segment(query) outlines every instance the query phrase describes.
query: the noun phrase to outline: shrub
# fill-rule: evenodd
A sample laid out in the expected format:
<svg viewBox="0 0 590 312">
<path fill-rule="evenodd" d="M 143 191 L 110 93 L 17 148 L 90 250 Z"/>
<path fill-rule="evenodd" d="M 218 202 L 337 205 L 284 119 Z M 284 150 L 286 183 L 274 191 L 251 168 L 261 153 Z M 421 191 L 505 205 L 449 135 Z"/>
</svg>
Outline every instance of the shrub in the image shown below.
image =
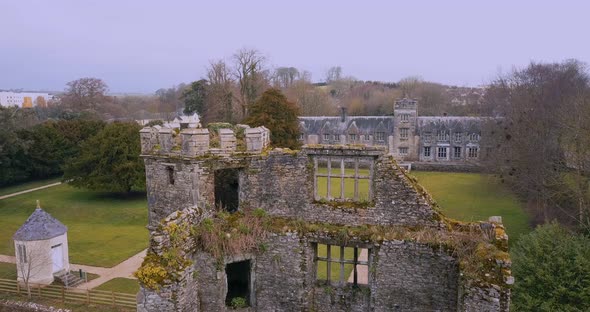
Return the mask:
<svg viewBox="0 0 590 312">
<path fill-rule="evenodd" d="M 587 311 L 590 307 L 590 239 L 584 236 L 570 233 L 556 223 L 541 226 L 531 233 L 521 237 L 514 247 L 512 255 L 515 280 L 513 295 L 513 309 L 519 311 Z"/>
<path fill-rule="evenodd" d="M 246 298 L 242 297 L 235 297 L 231 299 L 230 306 L 234 309 L 236 309 L 248 307 L 248 304 Z"/>
</svg>

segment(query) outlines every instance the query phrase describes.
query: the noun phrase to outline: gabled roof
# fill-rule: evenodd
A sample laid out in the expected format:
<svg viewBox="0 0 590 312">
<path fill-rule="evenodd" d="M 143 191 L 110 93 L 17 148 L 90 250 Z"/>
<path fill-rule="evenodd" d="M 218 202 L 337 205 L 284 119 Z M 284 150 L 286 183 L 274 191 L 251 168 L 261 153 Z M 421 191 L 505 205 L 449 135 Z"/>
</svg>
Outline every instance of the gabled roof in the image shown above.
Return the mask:
<svg viewBox="0 0 590 312">
<path fill-rule="evenodd" d="M 13 236 L 13 239 L 17 241 L 26 241 L 45 240 L 59 236 L 67 232 L 67 227 L 48 213 L 43 210 L 38 206 L 25 222 L 16 232 Z"/>
</svg>

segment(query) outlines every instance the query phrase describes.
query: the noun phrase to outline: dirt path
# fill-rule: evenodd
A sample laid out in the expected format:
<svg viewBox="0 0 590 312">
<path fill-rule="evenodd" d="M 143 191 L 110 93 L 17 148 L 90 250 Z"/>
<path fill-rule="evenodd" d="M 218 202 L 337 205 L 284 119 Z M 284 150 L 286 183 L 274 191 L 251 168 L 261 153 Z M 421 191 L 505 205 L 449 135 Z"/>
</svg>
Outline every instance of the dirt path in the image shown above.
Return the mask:
<svg viewBox="0 0 590 312">
<path fill-rule="evenodd" d="M 0 200 L 11 197 L 16 196 L 27 193 L 43 189 L 55 186 L 62 184 L 62 182 L 57 182 L 55 183 L 54 183 L 26 190 L 17 192 L 14 193 L 1 196 L 0 195 Z"/>
<path fill-rule="evenodd" d="M 139 268 L 148 250 L 146 249 L 122 262 L 114 267 L 110 268 L 96 267 L 83 265 L 71 264 L 70 266 L 72 270 L 77 270 L 81 269 L 84 271 L 100 275 L 98 278 L 82 284 L 76 287 L 78 289 L 92 289 L 114 278 L 118 277 L 135 279 L 132 274 Z"/>
<path fill-rule="evenodd" d="M 131 257 L 119 264 L 111 268 L 100 267 L 75 264 L 70 264 L 70 270 L 77 271 L 81 269 L 86 272 L 99 275 L 99 277 L 86 283 L 82 284 L 74 288 L 81 289 L 92 289 L 114 278 L 120 277 L 125 278 L 135 279 L 132 274 L 139 268 L 148 249 L 146 249 Z M 11 263 L 16 263 L 16 257 L 5 255 L 0 255 L 0 262 Z"/>
</svg>

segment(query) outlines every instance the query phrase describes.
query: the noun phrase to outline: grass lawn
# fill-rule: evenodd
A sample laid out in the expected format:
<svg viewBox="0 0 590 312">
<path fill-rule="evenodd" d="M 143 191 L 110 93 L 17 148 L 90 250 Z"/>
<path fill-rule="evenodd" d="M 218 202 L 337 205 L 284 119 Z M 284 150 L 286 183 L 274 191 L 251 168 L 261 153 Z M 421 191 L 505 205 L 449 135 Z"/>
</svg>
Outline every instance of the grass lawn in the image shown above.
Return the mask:
<svg viewBox="0 0 590 312">
<path fill-rule="evenodd" d="M 1 279 L 5 279 L 16 280 L 17 278 L 16 265 L 11 263 L 4 263 L 0 262 L 0 277 Z"/>
<path fill-rule="evenodd" d="M 145 194 L 135 194 L 127 196 L 123 196 L 74 188 L 67 185 L 61 185 L 0 200 L 0 254 L 14 255 L 14 247 L 12 236 L 34 210 L 36 206 L 35 200 L 40 199 L 42 208 L 66 225 L 68 229 L 69 251 L 70 262 L 74 263 L 98 266 L 111 267 L 146 248 L 148 243 L 148 233 L 145 227 L 147 223 L 147 203 Z"/>
<path fill-rule="evenodd" d="M 139 290 L 139 286 L 138 281 L 134 279 L 122 278 L 114 278 L 99 286 L 93 289 L 99 290 L 112 291 L 122 293 L 136 294 Z"/>
<path fill-rule="evenodd" d="M 529 219 L 515 195 L 504 185 L 491 175 L 474 173 L 457 173 L 412 171 L 411 174 L 418 178 L 419 183 L 429 192 L 441 207 L 446 215 L 452 218 L 464 221 L 485 221 L 490 216 L 502 216 L 511 245 L 515 242 L 520 235 L 528 233 L 532 230 L 529 224 Z"/>
<path fill-rule="evenodd" d="M 62 181 L 61 180 L 60 176 L 56 178 L 46 179 L 27 182 L 17 184 L 0 188 L 0 196 L 6 195 L 26 190 L 58 182 Z"/>
</svg>

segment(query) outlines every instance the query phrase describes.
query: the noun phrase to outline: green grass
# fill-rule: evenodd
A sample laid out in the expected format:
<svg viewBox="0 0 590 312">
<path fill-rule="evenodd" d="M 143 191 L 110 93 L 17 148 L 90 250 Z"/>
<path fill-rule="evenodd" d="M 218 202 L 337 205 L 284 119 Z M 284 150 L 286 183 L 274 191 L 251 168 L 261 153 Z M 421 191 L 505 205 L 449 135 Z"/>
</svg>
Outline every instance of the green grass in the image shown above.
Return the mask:
<svg viewBox="0 0 590 312">
<path fill-rule="evenodd" d="M 531 231 L 528 217 L 521 204 L 513 193 L 504 185 L 491 175 L 484 174 L 470 173 L 426 172 L 412 171 L 412 175 L 418 178 L 419 183 L 428 191 L 441 207 L 446 216 L 463 221 L 486 221 L 491 216 L 502 216 L 511 245 L 522 235 Z"/>
<path fill-rule="evenodd" d="M 36 206 L 35 200 L 39 199 L 44 210 L 48 212 L 68 227 L 69 254 L 71 263 L 83 264 L 97 266 L 112 267 L 147 247 L 148 241 L 148 233 L 145 227 L 147 223 L 147 206 L 145 194 L 135 194 L 127 196 L 119 196 L 108 193 L 96 192 L 79 189 L 66 185 L 61 185 L 0 200 L 0 254 L 14 255 L 14 245 L 11 237 L 34 210 Z"/>
<path fill-rule="evenodd" d="M 136 294 L 139 290 L 139 286 L 138 281 L 134 279 L 122 278 L 114 278 L 99 286 L 93 289 L 99 290 L 112 291 L 122 293 Z"/>
<path fill-rule="evenodd" d="M 27 182 L 17 184 L 0 188 L 0 196 L 6 195 L 26 190 L 43 186 L 61 181 L 61 178 L 52 178 L 50 179 L 46 179 Z"/>
<path fill-rule="evenodd" d="M 11 263 L 4 263 L 0 262 L 0 277 L 1 279 L 5 279 L 16 280 L 17 276 L 16 265 Z"/>
</svg>

